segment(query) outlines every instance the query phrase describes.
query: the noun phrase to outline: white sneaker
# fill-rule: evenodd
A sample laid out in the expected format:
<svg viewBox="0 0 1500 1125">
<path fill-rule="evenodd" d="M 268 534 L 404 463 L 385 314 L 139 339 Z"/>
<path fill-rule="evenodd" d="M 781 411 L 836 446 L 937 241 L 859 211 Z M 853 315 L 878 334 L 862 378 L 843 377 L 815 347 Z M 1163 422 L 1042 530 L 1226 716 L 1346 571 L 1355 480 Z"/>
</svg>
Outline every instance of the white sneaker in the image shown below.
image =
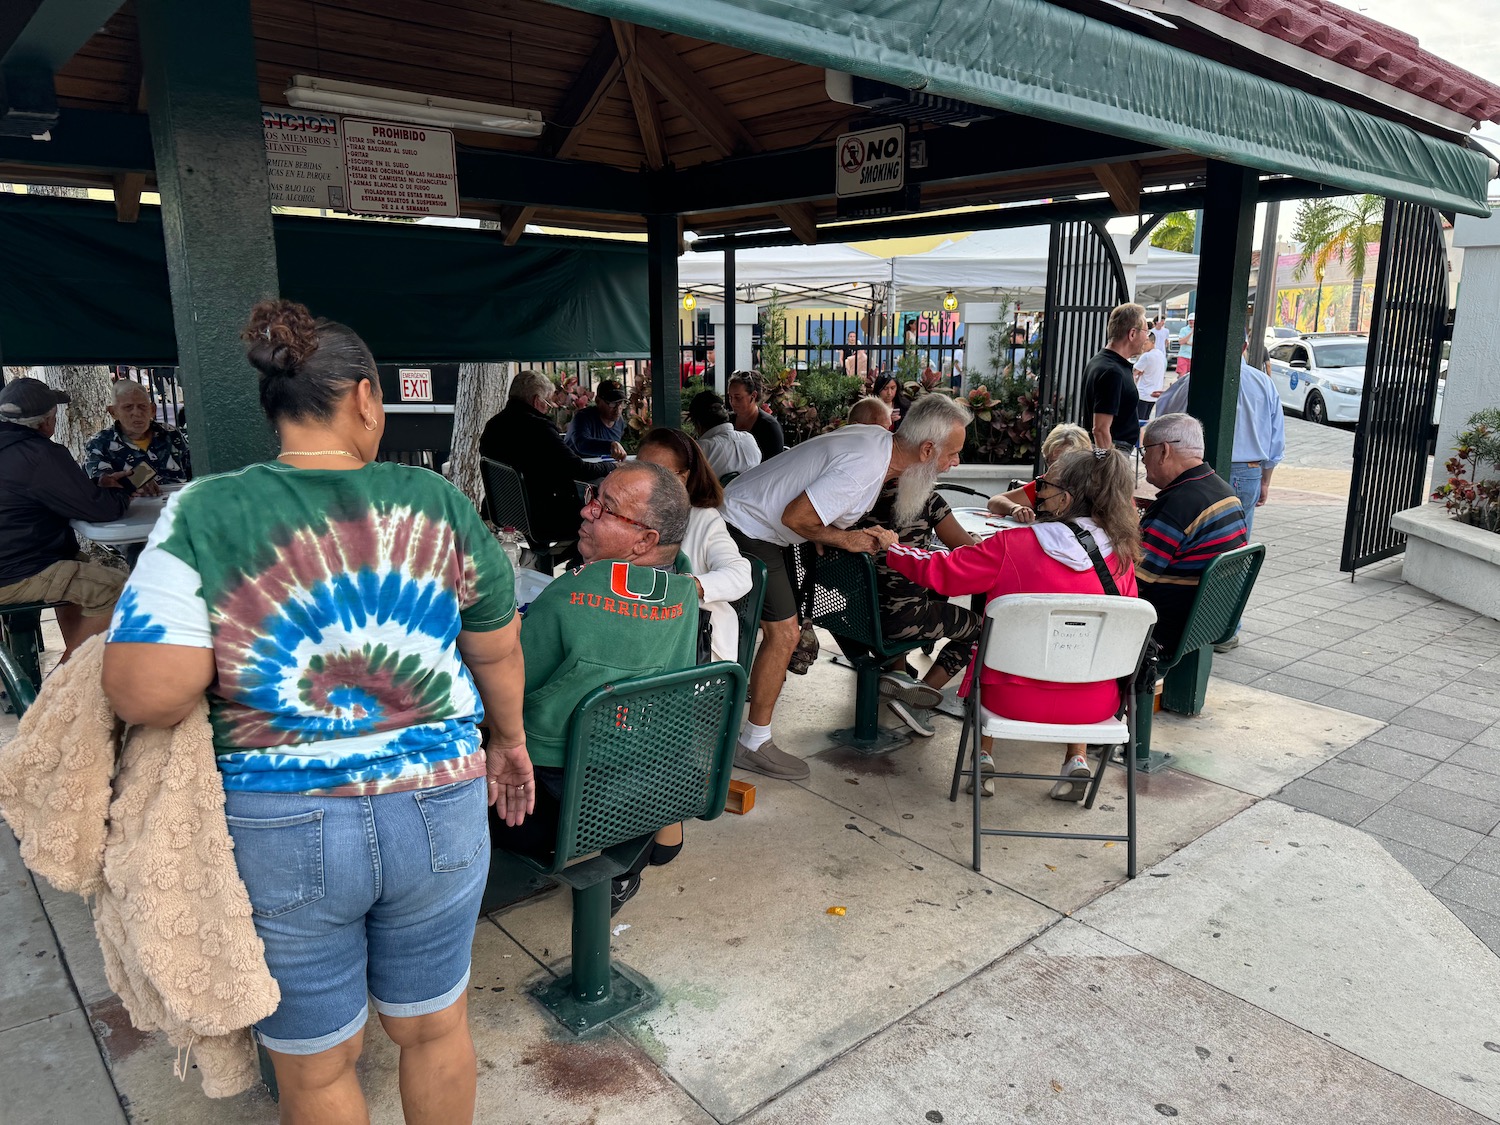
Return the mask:
<svg viewBox="0 0 1500 1125">
<path fill-rule="evenodd" d="M 979 767 L 982 772 L 994 770 L 994 764 L 991 754 L 981 751 L 979 755 Z M 993 777 L 981 776 L 981 795 L 986 796 L 993 796 L 995 791 Z M 972 775 L 969 775 L 965 785 L 965 793 L 971 795 L 974 791 Z"/>
<path fill-rule="evenodd" d="M 1092 773 L 1084 757 L 1075 755 L 1067 760 L 1061 772 L 1074 780 L 1059 780 L 1050 791 L 1050 797 L 1055 800 L 1078 802 L 1085 798 L 1089 781 L 1092 777 Z"/>
</svg>

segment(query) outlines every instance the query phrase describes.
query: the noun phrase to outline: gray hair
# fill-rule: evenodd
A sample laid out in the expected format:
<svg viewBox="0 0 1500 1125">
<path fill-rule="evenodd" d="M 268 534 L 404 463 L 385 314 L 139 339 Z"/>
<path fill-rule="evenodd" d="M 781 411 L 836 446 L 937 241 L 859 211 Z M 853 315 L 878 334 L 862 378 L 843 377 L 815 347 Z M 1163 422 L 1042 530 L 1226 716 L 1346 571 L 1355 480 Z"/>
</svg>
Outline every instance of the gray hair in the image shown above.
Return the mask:
<svg viewBox="0 0 1500 1125">
<path fill-rule="evenodd" d="M 625 463 L 613 471 L 616 478 L 622 473 L 643 473 L 650 476 L 649 489 L 641 522 L 657 530 L 660 543 L 665 547 L 675 547 L 681 544 L 685 536 L 691 504 L 685 486 L 674 473 L 663 467 L 650 462 L 635 461 Z"/>
<path fill-rule="evenodd" d="M 1177 445 L 1179 452 L 1202 458 L 1205 449 L 1203 427 L 1199 420 L 1185 413 L 1170 413 L 1158 417 L 1149 422 L 1145 428 L 1141 440 L 1142 446 L 1160 443 L 1171 443 Z"/>
<path fill-rule="evenodd" d="M 868 424 L 886 426 L 890 423 L 891 411 L 889 406 L 882 400 L 873 396 L 868 396 L 857 400 L 850 409 L 848 416 L 848 424 Z"/>
<path fill-rule="evenodd" d="M 6 418 L 5 420 L 21 426 L 35 430 L 40 430 L 43 425 L 56 416 L 56 408 L 55 406 L 42 415 L 28 418 Z"/>
<path fill-rule="evenodd" d="M 534 397 L 550 398 L 555 386 L 546 375 L 531 369 L 519 371 L 512 381 L 508 394 L 509 399 L 518 399 L 529 404 Z"/>
<path fill-rule="evenodd" d="M 1092 449 L 1093 443 L 1092 435 L 1077 423 L 1060 423 L 1052 428 L 1041 443 L 1041 451 L 1044 461 L 1050 462 L 1055 456 L 1059 457 L 1069 452 Z"/>
<path fill-rule="evenodd" d="M 918 450 L 923 443 L 930 442 L 939 447 L 946 443 L 954 426 L 967 427 L 972 420 L 972 413 L 967 405 L 944 394 L 934 392 L 923 395 L 903 414 L 900 428 L 895 435 L 895 440 L 911 451 Z"/>
<path fill-rule="evenodd" d="M 132 394 L 138 394 L 150 401 L 150 393 L 143 385 L 131 379 L 119 379 L 114 382 L 112 389 L 112 400 L 116 405 L 126 396 Z"/>
</svg>

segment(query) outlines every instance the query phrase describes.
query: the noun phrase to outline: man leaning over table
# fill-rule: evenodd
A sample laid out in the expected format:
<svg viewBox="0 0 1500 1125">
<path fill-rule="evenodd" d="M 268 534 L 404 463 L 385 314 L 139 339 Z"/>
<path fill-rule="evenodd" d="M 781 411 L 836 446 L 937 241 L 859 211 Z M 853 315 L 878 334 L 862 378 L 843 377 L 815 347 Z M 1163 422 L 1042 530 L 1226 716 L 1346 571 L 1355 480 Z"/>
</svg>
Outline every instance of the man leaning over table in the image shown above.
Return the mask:
<svg viewBox="0 0 1500 1125">
<path fill-rule="evenodd" d="M 79 554 L 79 545 L 68 521 L 75 519 L 100 522 L 116 521 L 124 514 L 134 491 L 124 471 L 107 473 L 96 483 L 74 462 L 67 449 L 53 442 L 57 405 L 69 403 L 69 396 L 36 379 L 22 378 L 8 382 L 0 392 L 0 606 L 39 602 L 57 602 L 56 617 L 64 641 L 63 662 L 86 640 L 105 630 L 126 578 L 125 572 L 94 563 Z"/>
<path fill-rule="evenodd" d="M 802 443 L 740 475 L 727 486 L 722 512 L 741 551 L 766 563 L 767 577 L 762 623 L 765 637 L 751 668 L 749 710 L 739 738 L 734 765 L 770 777 L 795 780 L 810 776 L 806 763 L 776 746 L 770 729 L 774 711 L 799 634 L 797 603 L 787 551 L 807 542 L 873 555 L 897 542 L 896 533 L 880 526 L 850 530 L 873 506 L 883 485 L 899 478 L 893 518 L 899 523 L 909 522 L 922 509 L 940 474 L 957 464 L 971 414 L 965 405 L 940 394 L 927 394 L 914 404 L 898 434 L 873 425 L 849 425 Z"/>
<path fill-rule="evenodd" d="M 107 409 L 115 422 L 91 438 L 85 449 L 84 470 L 90 479 L 98 481 L 105 475 L 132 470 L 143 461 L 156 471 L 156 479 L 141 491 L 148 495 L 155 494 L 159 484 L 186 483 L 191 477 L 191 462 L 185 435 L 180 430 L 157 423 L 150 396 L 142 385 L 128 378 L 114 383 L 112 405 Z"/>
</svg>

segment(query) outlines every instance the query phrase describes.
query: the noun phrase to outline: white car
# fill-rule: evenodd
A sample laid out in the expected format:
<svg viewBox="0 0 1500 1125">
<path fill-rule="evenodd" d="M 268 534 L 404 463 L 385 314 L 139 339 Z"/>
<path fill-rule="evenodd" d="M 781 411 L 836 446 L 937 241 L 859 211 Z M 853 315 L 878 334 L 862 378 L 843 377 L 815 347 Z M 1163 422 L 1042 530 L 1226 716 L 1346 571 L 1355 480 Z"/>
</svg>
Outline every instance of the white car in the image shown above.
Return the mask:
<svg viewBox="0 0 1500 1125">
<path fill-rule="evenodd" d="M 1269 373 L 1284 406 L 1296 411 L 1309 421 L 1321 424 L 1332 422 L 1358 423 L 1364 386 L 1364 369 L 1369 339 L 1363 334 L 1313 334 L 1279 343 L 1270 350 Z"/>
</svg>

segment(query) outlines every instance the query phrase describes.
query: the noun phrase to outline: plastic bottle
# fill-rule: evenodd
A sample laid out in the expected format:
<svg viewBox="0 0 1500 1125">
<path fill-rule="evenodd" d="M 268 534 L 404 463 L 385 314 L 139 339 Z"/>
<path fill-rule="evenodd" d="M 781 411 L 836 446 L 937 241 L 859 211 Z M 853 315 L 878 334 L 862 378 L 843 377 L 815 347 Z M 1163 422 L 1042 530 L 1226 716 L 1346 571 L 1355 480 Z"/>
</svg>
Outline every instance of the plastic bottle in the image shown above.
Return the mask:
<svg viewBox="0 0 1500 1125">
<path fill-rule="evenodd" d="M 507 526 L 500 532 L 499 539 L 502 549 L 514 568 L 519 568 L 522 548 L 522 540 L 515 528 Z"/>
</svg>

